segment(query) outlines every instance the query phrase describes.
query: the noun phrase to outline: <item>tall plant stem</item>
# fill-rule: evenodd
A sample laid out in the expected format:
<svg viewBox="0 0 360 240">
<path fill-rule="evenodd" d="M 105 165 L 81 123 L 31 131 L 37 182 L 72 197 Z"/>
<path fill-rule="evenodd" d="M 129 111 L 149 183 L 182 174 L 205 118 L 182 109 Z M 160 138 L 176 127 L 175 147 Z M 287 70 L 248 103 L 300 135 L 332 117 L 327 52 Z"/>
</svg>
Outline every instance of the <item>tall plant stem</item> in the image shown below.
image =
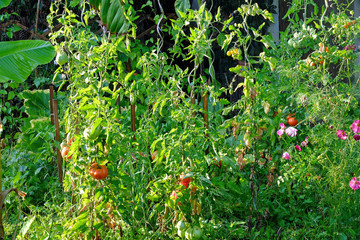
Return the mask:
<svg viewBox="0 0 360 240">
<path fill-rule="evenodd" d="M 130 100 L 131 116 L 131 129 L 134 133 L 136 130 L 136 109 L 135 102 L 132 98 L 132 96 L 130 96 Z M 128 62 L 126 62 L 126 68 L 128 72 L 131 72 L 131 65 L 130 58 Z M 133 138 L 135 141 L 135 134 Z M 133 94 L 131 93 L 130 93 L 131 95 Z"/>
</svg>

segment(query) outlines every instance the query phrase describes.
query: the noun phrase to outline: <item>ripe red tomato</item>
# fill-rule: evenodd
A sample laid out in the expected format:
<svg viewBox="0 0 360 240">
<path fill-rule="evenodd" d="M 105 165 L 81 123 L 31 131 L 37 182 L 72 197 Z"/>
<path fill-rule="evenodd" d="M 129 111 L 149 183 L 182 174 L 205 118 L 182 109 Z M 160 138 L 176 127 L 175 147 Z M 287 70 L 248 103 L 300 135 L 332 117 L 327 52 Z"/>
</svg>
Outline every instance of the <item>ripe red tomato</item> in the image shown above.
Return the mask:
<svg viewBox="0 0 360 240">
<path fill-rule="evenodd" d="M 191 178 L 189 177 L 190 178 L 185 178 L 184 180 L 185 175 L 183 171 L 180 176 L 180 182 L 181 180 L 180 184 L 184 186 L 184 187 L 186 190 L 189 186 L 190 181 L 191 183 Z"/>
<path fill-rule="evenodd" d="M 71 137 L 68 143 L 71 147 L 71 145 L 72 143 L 76 141 L 75 140 L 74 136 L 72 137 Z"/>
<path fill-rule="evenodd" d="M 298 122 L 295 118 L 296 117 L 290 117 L 288 120 L 288 124 L 291 126 L 296 126 Z"/>
<path fill-rule="evenodd" d="M 92 177 L 99 180 L 104 179 L 108 176 L 108 170 L 106 166 L 104 165 L 98 165 L 97 163 L 93 163 L 90 167 L 89 172 Z"/>
</svg>

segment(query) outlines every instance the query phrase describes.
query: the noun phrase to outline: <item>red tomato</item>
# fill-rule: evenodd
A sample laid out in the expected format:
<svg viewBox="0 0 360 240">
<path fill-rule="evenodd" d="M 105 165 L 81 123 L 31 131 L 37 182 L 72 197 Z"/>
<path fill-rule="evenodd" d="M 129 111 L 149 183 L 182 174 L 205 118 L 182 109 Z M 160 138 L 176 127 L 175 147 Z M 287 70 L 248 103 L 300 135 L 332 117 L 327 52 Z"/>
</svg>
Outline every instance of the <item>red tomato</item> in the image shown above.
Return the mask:
<svg viewBox="0 0 360 240">
<path fill-rule="evenodd" d="M 288 120 L 288 124 L 291 126 L 296 126 L 298 122 L 294 117 L 290 117 Z"/>
<path fill-rule="evenodd" d="M 108 170 L 106 166 L 104 165 L 98 165 L 97 163 L 93 163 L 90 167 L 89 172 L 92 177 L 99 180 L 104 179 L 108 176 Z"/>
<path fill-rule="evenodd" d="M 70 149 L 68 146 L 64 146 L 61 151 L 61 154 L 64 160 L 66 161 L 72 158 L 72 154 L 71 156 L 67 156 Z"/>
<path fill-rule="evenodd" d="M 180 184 L 184 186 L 184 187 L 186 190 L 189 186 L 190 181 L 191 183 L 191 178 L 189 177 L 190 178 L 185 178 L 184 180 L 185 175 L 183 171 L 180 176 L 180 182 L 181 180 Z"/>
</svg>

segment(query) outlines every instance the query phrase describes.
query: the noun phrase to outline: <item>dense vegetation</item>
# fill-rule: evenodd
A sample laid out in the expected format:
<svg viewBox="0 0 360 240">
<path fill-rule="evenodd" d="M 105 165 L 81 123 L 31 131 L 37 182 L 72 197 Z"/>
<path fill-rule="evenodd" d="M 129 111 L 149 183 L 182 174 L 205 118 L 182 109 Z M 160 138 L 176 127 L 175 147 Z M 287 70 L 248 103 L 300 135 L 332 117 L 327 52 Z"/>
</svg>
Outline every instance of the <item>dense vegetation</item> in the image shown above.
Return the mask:
<svg viewBox="0 0 360 240">
<path fill-rule="evenodd" d="M 0 199 L 5 199 L 6 214 L 3 218 L 5 239 L 32 239 L 330 239 L 355 239 L 359 237 L 359 169 L 360 159 L 359 150 L 360 128 L 358 48 L 354 43 L 360 32 L 360 19 L 354 17 L 349 5 L 332 0 L 332 7 L 338 11 L 331 12 L 329 6 L 319 7 L 311 0 L 293 1 L 286 16 L 290 23 L 277 44 L 264 30 L 269 21 L 273 21 L 271 13 L 254 2 L 246 1 L 240 5 L 230 18 L 217 9 L 197 1 L 198 7 L 186 0 L 175 0 L 175 14 L 168 16 L 156 1 L 144 1 L 139 4 L 134 1 L 106 0 L 74 1 L 54 1 L 48 8 L 47 23 L 51 32 L 48 37 L 57 55 L 54 63 L 41 67 L 26 80 L 0 77 L 1 137 L 5 139 L 1 152 L 3 194 Z M 226 85 L 219 82 L 217 74 L 220 50 L 224 61 L 233 62 L 225 67 L 234 75 Z M 148 13 L 153 14 L 153 28 L 145 35 L 138 28 L 149 26 L 138 20 Z M 21 197 L 21 215 L 17 213 L 19 206 L 13 195 L 4 190 L 14 188 Z M 2 60 L 8 53 L 0 53 L 0 67 L 8 67 Z M 243 93 L 235 100 L 228 97 L 238 91 Z M 50 95 L 49 86 L 55 89 L 55 102 Z M 314 12 L 305 13 L 310 6 Z M 52 60 L 51 49 L 46 45 Z"/>
</svg>

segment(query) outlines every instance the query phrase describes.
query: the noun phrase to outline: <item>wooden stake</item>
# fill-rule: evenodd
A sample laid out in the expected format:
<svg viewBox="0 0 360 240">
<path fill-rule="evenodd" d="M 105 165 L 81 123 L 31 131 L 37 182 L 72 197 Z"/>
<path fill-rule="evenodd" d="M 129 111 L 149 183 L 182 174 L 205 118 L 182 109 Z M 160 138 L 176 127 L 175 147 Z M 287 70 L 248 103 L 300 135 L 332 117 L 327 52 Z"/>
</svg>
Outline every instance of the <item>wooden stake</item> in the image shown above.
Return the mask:
<svg viewBox="0 0 360 240">
<path fill-rule="evenodd" d="M 135 111 L 135 103 L 132 103 L 131 106 L 131 129 L 134 133 L 136 130 L 136 125 L 135 118 L 136 120 Z"/>
<path fill-rule="evenodd" d="M 2 148 L 1 139 L 0 140 L 0 193 L 2 190 L 2 175 L 1 160 L 1 152 Z M 1 126 L 1 122 L 0 124 Z"/>
<path fill-rule="evenodd" d="M 50 110 L 51 124 L 54 125 L 54 108 L 53 104 L 54 96 L 54 87 L 52 84 L 50 87 Z"/>
<path fill-rule="evenodd" d="M 56 99 L 53 100 L 54 114 L 54 121 L 55 129 L 56 133 L 55 138 L 56 141 L 60 142 L 60 132 L 59 128 L 58 111 L 58 104 Z M 59 149 L 57 149 L 57 156 L 58 174 L 59 181 L 61 188 L 63 185 L 63 179 L 62 162 L 63 162 L 62 159 L 61 153 Z"/>
<path fill-rule="evenodd" d="M 204 93 L 203 96 L 203 107 L 204 111 L 203 116 L 205 123 L 204 125 L 206 129 L 209 129 L 208 111 L 208 104 L 207 93 Z"/>
</svg>

